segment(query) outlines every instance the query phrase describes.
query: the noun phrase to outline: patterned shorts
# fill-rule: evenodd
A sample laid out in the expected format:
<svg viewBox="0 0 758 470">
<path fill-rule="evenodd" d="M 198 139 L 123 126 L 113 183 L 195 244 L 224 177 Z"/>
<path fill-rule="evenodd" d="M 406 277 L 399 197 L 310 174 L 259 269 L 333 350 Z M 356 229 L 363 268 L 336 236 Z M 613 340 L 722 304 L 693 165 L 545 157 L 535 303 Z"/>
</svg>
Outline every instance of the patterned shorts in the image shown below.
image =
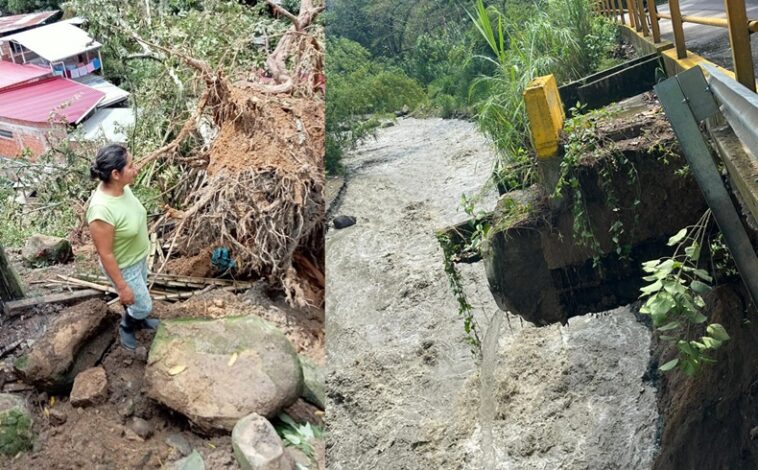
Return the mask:
<svg viewBox="0 0 758 470">
<path fill-rule="evenodd" d="M 152 301 L 150 297 L 147 285 L 148 274 L 146 257 L 140 261 L 130 266 L 121 269 L 122 277 L 134 294 L 135 300 L 134 304 L 127 306 L 127 311 L 130 316 L 139 320 L 146 318 L 152 312 Z M 115 286 L 111 279 L 111 284 Z"/>
</svg>

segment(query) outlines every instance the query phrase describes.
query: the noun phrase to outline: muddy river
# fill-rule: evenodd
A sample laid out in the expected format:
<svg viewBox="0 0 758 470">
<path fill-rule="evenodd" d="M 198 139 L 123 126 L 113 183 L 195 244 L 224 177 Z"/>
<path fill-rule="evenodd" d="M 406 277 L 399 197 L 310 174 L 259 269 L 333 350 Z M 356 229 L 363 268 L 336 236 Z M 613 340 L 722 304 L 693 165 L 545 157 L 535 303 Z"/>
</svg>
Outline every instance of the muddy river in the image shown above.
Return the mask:
<svg viewBox="0 0 758 470">
<path fill-rule="evenodd" d="M 484 357 L 472 354 L 443 268 L 441 251 L 433 231 L 466 219 L 460 207 L 461 194 L 479 193 L 492 168 L 495 152 L 469 121 L 406 118 L 385 129 L 347 158 L 345 186 L 330 213 L 357 217 L 355 226 L 327 232 L 328 465 L 330 469 L 527 469 L 650 468 L 655 455 L 658 418 L 653 385 L 646 380 L 650 351 L 649 330 L 638 321 L 629 307 L 572 319 L 568 326 L 536 327 L 499 311 L 489 293 L 482 263 L 461 266 L 464 286 L 484 332 Z M 497 194 L 487 192 L 480 202 L 484 209 L 493 207 Z"/>
</svg>

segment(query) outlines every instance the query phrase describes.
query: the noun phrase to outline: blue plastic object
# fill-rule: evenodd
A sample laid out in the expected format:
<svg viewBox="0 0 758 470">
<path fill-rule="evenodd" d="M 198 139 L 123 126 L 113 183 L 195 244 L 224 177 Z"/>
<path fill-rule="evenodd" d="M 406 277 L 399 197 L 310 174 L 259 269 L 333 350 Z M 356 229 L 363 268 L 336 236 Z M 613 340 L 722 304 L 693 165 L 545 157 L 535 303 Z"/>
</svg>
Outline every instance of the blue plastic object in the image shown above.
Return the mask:
<svg viewBox="0 0 758 470">
<path fill-rule="evenodd" d="M 236 261 L 231 258 L 229 249 L 225 247 L 219 247 L 213 250 L 211 260 L 212 265 L 219 271 L 227 271 L 236 268 Z"/>
</svg>

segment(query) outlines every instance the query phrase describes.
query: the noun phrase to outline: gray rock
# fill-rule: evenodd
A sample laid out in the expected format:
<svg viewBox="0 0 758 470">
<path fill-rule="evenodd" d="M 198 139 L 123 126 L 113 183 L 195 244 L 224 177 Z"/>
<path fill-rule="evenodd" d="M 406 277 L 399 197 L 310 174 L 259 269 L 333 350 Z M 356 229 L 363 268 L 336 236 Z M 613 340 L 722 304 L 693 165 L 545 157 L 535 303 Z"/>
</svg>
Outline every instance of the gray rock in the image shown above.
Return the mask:
<svg viewBox="0 0 758 470">
<path fill-rule="evenodd" d="M 205 465 L 202 457 L 197 450 L 193 450 L 191 454 L 175 462 L 173 466 L 174 470 L 205 470 Z"/>
<path fill-rule="evenodd" d="M 239 419 L 251 413 L 274 416 L 284 407 L 294 402 L 301 395 L 303 378 L 301 367 L 295 350 L 283 333 L 270 323 L 254 316 L 224 318 L 213 320 L 183 319 L 163 321 L 156 333 L 148 358 L 145 374 L 148 396 L 185 415 L 203 431 L 210 431 L 214 429 L 231 430 Z"/>
<path fill-rule="evenodd" d="M 73 407 L 84 407 L 103 403 L 107 397 L 108 393 L 108 383 L 105 370 L 101 367 L 94 367 L 82 372 L 76 376 L 70 396 L 70 402 Z"/>
<path fill-rule="evenodd" d="M 147 421 L 143 419 L 134 417 L 129 426 L 131 430 L 135 432 L 139 436 L 143 439 L 148 439 L 153 433 L 153 428 L 151 424 Z"/>
<path fill-rule="evenodd" d="M 35 234 L 27 240 L 25 245 L 22 250 L 22 257 L 27 264 L 37 267 L 50 265 L 60 263 L 65 263 L 73 259 L 73 253 L 70 242 L 66 239 L 38 234 Z"/>
<path fill-rule="evenodd" d="M 30 450 L 33 445 L 32 416 L 28 409 L 24 400 L 17 396 L 9 394 L 0 394 L 0 454 L 11 455 L 16 455 L 18 452 Z"/>
<path fill-rule="evenodd" d="M 56 318 L 42 338 L 35 342 L 29 353 L 19 357 L 14 364 L 15 370 L 22 375 L 24 381 L 40 388 L 58 391 L 70 387 L 79 373 L 94 366 L 115 338 L 115 317 L 109 317 L 107 307 L 103 300 L 93 299 L 65 309 Z"/>
<path fill-rule="evenodd" d="M 235 457 L 243 470 L 290 470 L 294 467 L 289 455 L 284 450 L 284 446 L 271 423 L 266 418 L 254 413 L 241 419 L 234 427 L 232 434 L 232 444 Z"/>
<path fill-rule="evenodd" d="M 356 218 L 352 216 L 341 215 L 333 218 L 333 225 L 335 229 L 342 229 L 354 225 L 356 222 Z"/>
<path fill-rule="evenodd" d="M 124 420 L 132 416 L 133 416 L 135 409 L 135 405 L 133 399 L 126 399 L 122 404 L 118 406 L 117 412 Z"/>
<path fill-rule="evenodd" d="M 299 356 L 300 362 L 303 370 L 304 384 L 302 397 L 307 401 L 317 406 L 323 410 L 325 407 L 326 398 L 325 387 L 325 376 L 323 368 L 319 367 L 314 361 L 307 357 L 303 356 Z"/>
<path fill-rule="evenodd" d="M 286 447 L 285 450 L 296 469 L 298 465 L 303 468 L 313 468 L 311 459 L 303 452 L 295 447 Z"/>
<path fill-rule="evenodd" d="M 189 455 L 192 451 L 192 447 L 186 437 L 181 433 L 174 433 L 165 438 L 165 443 L 169 446 L 175 449 L 179 452 L 184 456 Z"/>
</svg>

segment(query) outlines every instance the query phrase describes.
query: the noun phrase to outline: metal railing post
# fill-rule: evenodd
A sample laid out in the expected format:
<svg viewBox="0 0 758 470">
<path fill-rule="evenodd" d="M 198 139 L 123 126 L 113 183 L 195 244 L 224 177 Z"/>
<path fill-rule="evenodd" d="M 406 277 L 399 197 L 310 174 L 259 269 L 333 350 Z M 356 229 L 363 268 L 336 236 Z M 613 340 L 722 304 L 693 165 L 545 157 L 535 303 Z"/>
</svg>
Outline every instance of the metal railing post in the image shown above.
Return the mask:
<svg viewBox="0 0 758 470">
<path fill-rule="evenodd" d="M 655 0 L 647 0 L 647 3 L 651 22 L 651 26 L 653 38 L 654 43 L 659 43 L 661 39 L 660 38 L 660 32 L 657 13 Z"/>
<path fill-rule="evenodd" d="M 626 10 L 628 14 L 630 27 L 634 29 L 636 29 L 636 24 L 635 17 L 633 12 L 632 3 L 635 0 L 626 0 L 626 6 L 627 6 Z"/>
<path fill-rule="evenodd" d="M 749 32 L 747 26 L 748 22 L 744 0 L 724 0 L 725 7 L 728 21 L 728 29 L 734 64 L 736 77 L 738 81 L 751 90 L 756 91 L 753 61 L 752 59 Z"/>
<path fill-rule="evenodd" d="M 637 7 L 640 17 L 640 24 L 641 22 L 643 36 L 648 36 L 650 35 L 647 22 L 647 18 L 644 11 L 643 0 L 636 0 Z"/>
<path fill-rule="evenodd" d="M 669 0 L 673 33 L 674 33 L 675 45 L 678 59 L 682 59 L 687 57 L 687 55 L 684 37 L 681 14 L 678 0 Z"/>
</svg>

